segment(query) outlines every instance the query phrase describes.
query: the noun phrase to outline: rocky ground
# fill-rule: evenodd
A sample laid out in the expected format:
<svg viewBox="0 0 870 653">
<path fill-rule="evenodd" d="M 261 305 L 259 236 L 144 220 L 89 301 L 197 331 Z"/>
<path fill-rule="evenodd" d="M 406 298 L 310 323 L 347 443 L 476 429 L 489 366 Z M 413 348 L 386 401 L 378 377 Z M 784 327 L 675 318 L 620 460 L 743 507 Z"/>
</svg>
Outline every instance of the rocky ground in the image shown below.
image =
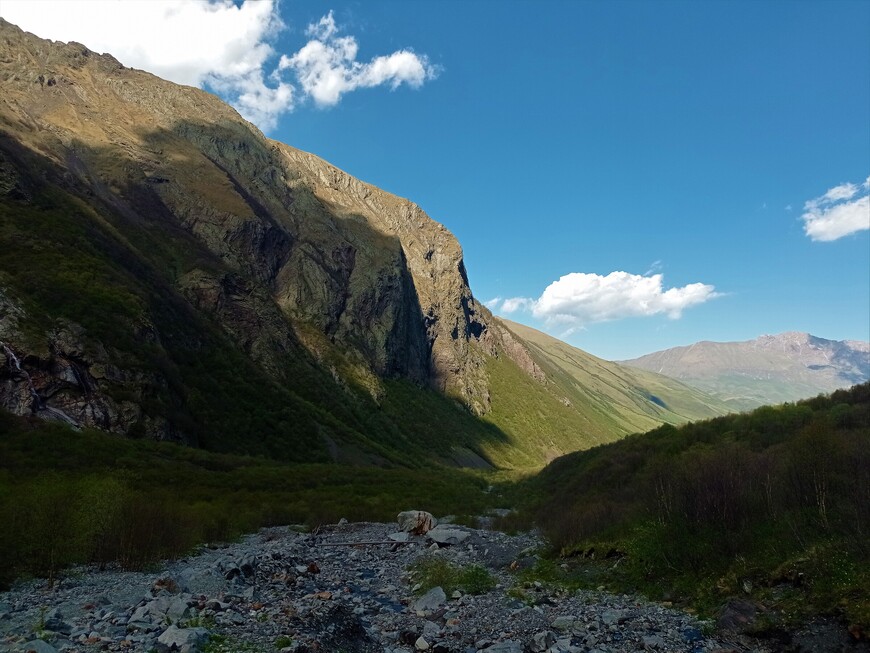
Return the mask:
<svg viewBox="0 0 870 653">
<path fill-rule="evenodd" d="M 238 543 L 204 547 L 193 556 L 172 562 L 153 572 L 100 571 L 89 568 L 76 569 L 50 589 L 43 580 L 24 583 L 0 596 L 0 652 L 119 651 L 129 652 L 198 651 L 213 653 L 238 651 L 300 653 L 308 651 L 398 653 L 416 651 L 476 653 L 664 651 L 711 652 L 767 650 L 756 643 L 710 634 L 711 629 L 690 615 L 629 596 L 598 592 L 558 593 L 532 585 L 525 593 L 534 595 L 534 606 L 518 599 L 516 569 L 532 564 L 541 542 L 531 534 L 512 536 L 497 532 L 443 525 L 423 536 L 397 532 L 397 524 L 357 523 L 335 525 L 307 535 L 285 527 L 265 529 Z M 424 556 L 441 558 L 463 569 L 477 563 L 488 570 L 495 587 L 477 595 L 437 588 L 422 594 L 408 568 Z"/>
</svg>

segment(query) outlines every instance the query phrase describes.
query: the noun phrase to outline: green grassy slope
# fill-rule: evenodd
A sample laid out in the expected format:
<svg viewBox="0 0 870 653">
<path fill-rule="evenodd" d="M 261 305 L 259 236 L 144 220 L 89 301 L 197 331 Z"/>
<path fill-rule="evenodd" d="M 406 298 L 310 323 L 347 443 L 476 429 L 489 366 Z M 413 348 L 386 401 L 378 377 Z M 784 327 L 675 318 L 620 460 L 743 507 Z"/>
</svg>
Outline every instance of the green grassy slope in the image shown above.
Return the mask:
<svg viewBox="0 0 870 653">
<path fill-rule="evenodd" d="M 787 627 L 817 613 L 832 615 L 867 629 L 870 619 L 870 384 L 804 401 L 675 427 L 668 426 L 553 461 L 526 489 L 537 497 L 530 511 L 560 552 L 579 561 L 575 578 L 595 586 L 604 584 L 621 591 L 641 590 L 657 598 L 689 601 L 709 614 L 733 596 L 756 601 L 767 614 L 755 628 Z M 594 554 L 611 551 L 610 560 Z"/>
<path fill-rule="evenodd" d="M 513 449 L 509 462 L 517 466 L 531 466 L 566 453 L 613 441 L 628 434 L 650 429 L 663 423 L 677 424 L 727 413 L 728 409 L 723 403 L 695 389 L 654 373 L 626 368 L 602 360 L 532 328 L 501 320 L 524 343 L 548 379 L 543 383 L 533 379 L 505 356 L 489 359 L 487 370 L 491 383 L 492 412 L 484 418 L 500 429 L 508 438 L 504 446 Z M 498 446 L 493 456 L 499 459 Z"/>
</svg>

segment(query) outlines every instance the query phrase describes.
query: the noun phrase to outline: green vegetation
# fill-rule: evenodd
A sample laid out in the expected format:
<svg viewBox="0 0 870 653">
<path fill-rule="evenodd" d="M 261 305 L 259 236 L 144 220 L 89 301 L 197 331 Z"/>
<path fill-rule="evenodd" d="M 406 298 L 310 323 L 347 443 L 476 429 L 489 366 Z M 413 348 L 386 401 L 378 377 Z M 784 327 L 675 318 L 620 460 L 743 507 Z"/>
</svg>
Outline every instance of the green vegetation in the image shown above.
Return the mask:
<svg viewBox="0 0 870 653">
<path fill-rule="evenodd" d="M 562 574 L 562 582 L 627 591 L 639 590 L 657 599 L 688 601 L 709 615 L 730 596 L 750 596 L 772 609 L 774 625 L 789 625 L 816 613 L 836 614 L 865 627 L 870 625 L 870 439 L 870 383 L 833 395 L 682 426 L 667 426 L 555 461 L 526 486 L 536 496 L 533 511 L 557 552 L 571 559 L 572 572 Z"/>
<path fill-rule="evenodd" d="M 503 320 L 509 329 L 521 338 L 547 377 L 547 383 L 536 381 L 506 356 L 487 359 L 487 367 L 492 399 L 492 411 L 483 417 L 506 435 L 505 442 L 488 444 L 487 453 L 500 467 L 534 468 L 565 453 L 614 441 L 628 434 L 650 429 L 662 423 L 679 424 L 690 420 L 722 415 L 730 411 L 724 404 L 676 381 L 641 370 L 627 368 L 599 359 L 534 329 Z"/>
<path fill-rule="evenodd" d="M 0 523 L 0 559 L 8 562 L 0 570 L 0 586 L 23 574 L 53 578 L 68 565 L 76 562 L 115 563 L 137 569 L 162 558 L 178 555 L 203 542 L 231 539 L 265 526 L 304 522 L 314 526 L 340 519 L 392 521 L 402 509 L 423 507 L 437 514 L 481 514 L 496 498 L 486 493 L 487 479 L 477 474 L 441 467 L 419 470 L 312 464 L 306 465 L 287 464 L 256 458 L 217 454 L 167 443 L 130 440 L 94 431 L 76 432 L 58 424 L 27 420 L 0 413 Z"/>
<path fill-rule="evenodd" d="M 435 587 L 441 587 L 448 596 L 454 591 L 459 590 L 467 594 L 477 595 L 486 593 L 495 587 L 496 583 L 494 578 L 485 567 L 475 564 L 462 567 L 457 566 L 437 556 L 429 556 L 420 559 L 411 566 L 409 570 L 412 581 L 418 586 L 417 593 L 423 594 Z"/>
</svg>

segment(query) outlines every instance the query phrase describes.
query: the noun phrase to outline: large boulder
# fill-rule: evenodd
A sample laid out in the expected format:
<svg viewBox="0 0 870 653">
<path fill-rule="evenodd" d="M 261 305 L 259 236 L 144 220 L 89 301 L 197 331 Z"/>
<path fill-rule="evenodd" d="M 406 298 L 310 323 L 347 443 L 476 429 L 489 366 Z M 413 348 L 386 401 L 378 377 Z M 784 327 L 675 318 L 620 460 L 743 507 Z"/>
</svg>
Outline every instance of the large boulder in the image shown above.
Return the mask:
<svg viewBox="0 0 870 653">
<path fill-rule="evenodd" d="M 431 513 L 417 510 L 405 511 L 398 514 L 397 519 L 400 530 L 404 532 L 408 532 L 417 535 L 426 534 L 436 526 L 438 522 Z"/>
</svg>

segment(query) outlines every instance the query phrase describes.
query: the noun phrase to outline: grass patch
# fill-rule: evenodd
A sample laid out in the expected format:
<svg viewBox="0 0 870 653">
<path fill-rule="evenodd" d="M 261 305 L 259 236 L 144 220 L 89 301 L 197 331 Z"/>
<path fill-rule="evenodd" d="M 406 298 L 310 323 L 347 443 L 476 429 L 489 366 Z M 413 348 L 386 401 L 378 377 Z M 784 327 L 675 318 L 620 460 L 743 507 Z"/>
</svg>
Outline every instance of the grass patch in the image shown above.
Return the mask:
<svg viewBox="0 0 870 653">
<path fill-rule="evenodd" d="M 485 567 L 475 564 L 459 567 L 437 556 L 428 556 L 418 560 L 408 570 L 415 586 L 419 585 L 417 592 L 423 594 L 435 587 L 441 587 L 447 595 L 457 590 L 467 594 L 477 595 L 486 593 L 495 587 L 496 583 L 495 579 Z"/>
</svg>

